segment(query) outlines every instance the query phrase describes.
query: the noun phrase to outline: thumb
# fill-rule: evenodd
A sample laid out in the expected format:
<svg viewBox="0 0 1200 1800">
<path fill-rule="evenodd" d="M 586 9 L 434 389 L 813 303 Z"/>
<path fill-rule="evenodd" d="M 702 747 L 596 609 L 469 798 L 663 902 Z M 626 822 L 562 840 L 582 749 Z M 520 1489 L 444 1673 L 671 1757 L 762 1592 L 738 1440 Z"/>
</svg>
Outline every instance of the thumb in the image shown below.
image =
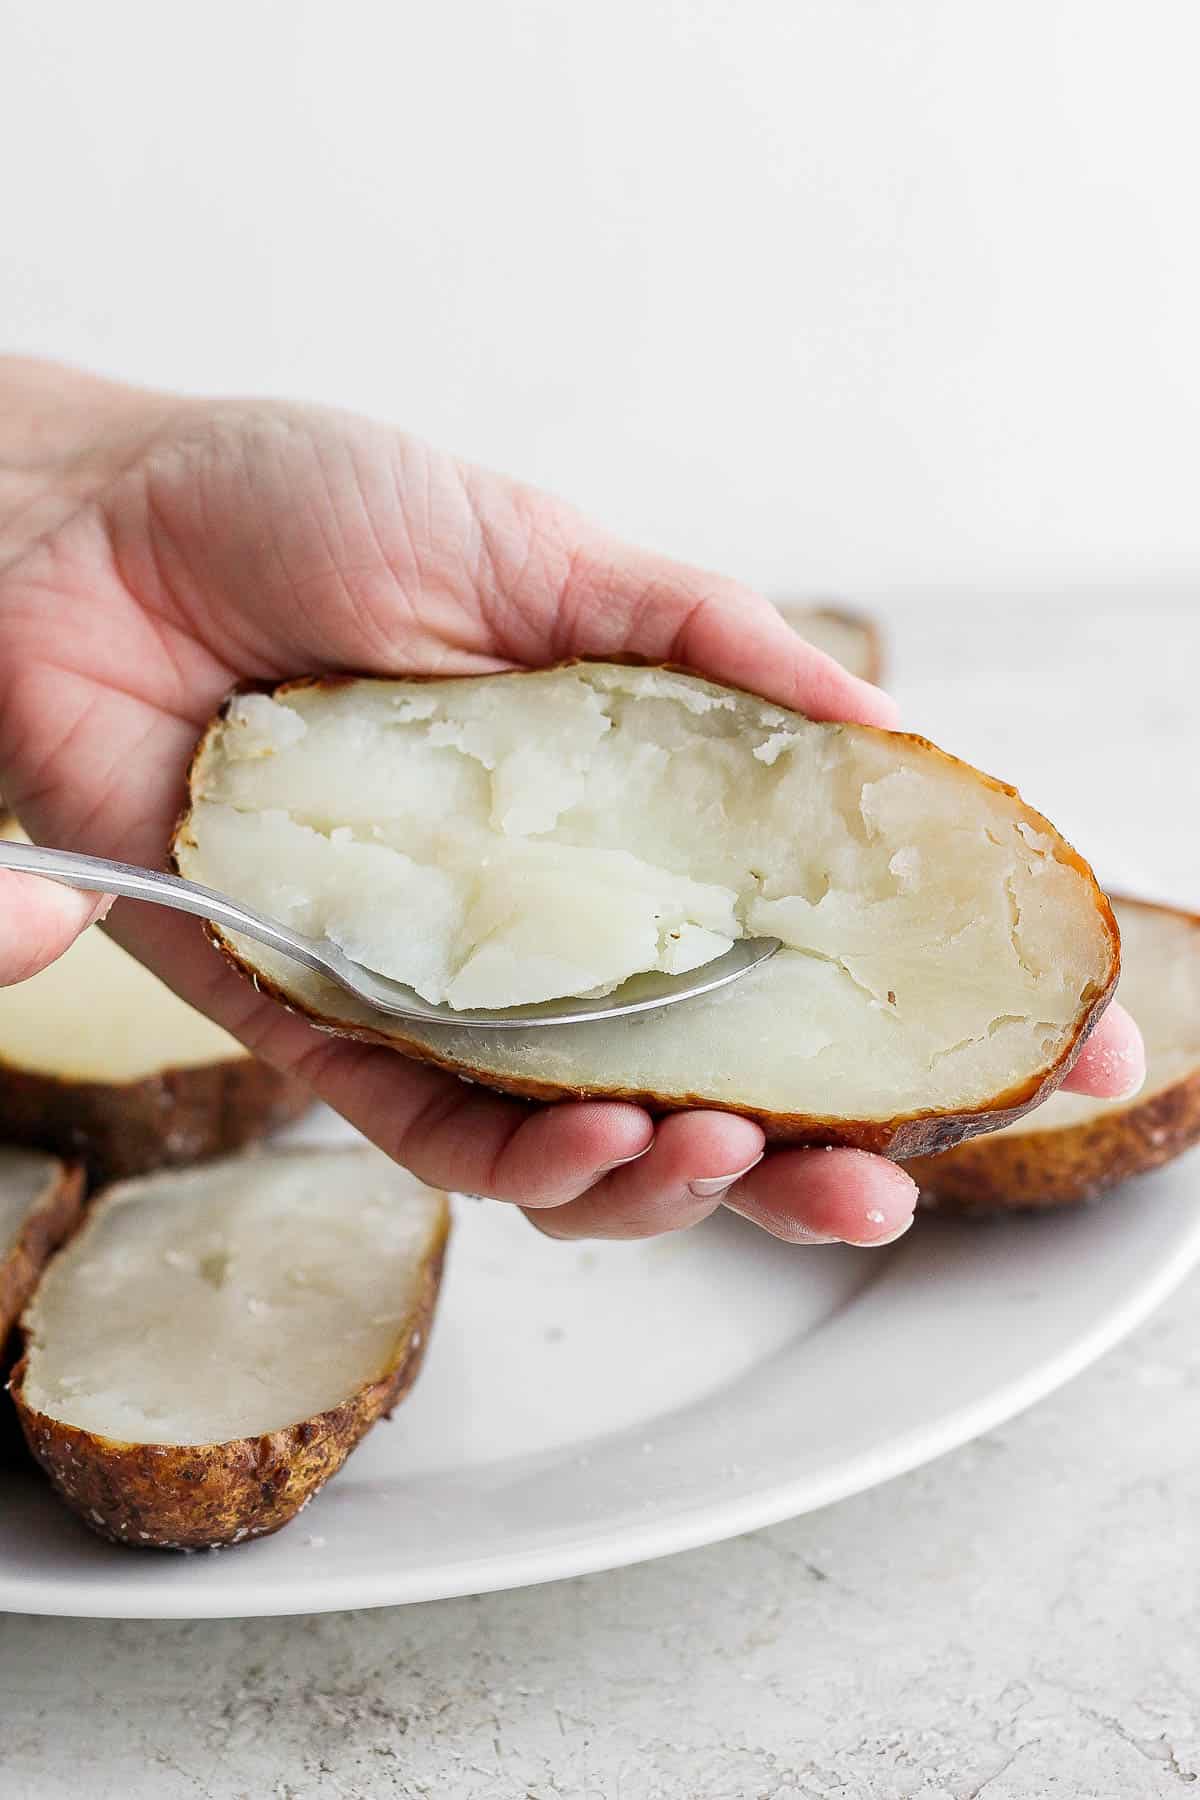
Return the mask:
<svg viewBox="0 0 1200 1800">
<path fill-rule="evenodd" d="M 24 981 L 61 956 L 87 927 L 107 914 L 113 897 L 70 890 L 50 880 L 0 870 L 0 987 Z"/>
</svg>

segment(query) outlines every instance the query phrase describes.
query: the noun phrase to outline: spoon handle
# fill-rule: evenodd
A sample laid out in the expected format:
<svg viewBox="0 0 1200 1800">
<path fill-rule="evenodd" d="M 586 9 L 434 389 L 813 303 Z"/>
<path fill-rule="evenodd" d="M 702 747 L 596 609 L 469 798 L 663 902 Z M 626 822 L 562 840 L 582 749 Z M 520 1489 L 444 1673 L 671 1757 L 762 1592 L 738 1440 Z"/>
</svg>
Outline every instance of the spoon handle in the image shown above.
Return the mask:
<svg viewBox="0 0 1200 1800">
<path fill-rule="evenodd" d="M 87 855 L 0 840 L 0 868 L 47 878 L 69 887 L 144 901 L 192 914 L 252 938 L 320 972 L 329 974 L 329 961 L 303 936 L 285 929 L 272 920 L 205 887 L 173 875 Z"/>
</svg>

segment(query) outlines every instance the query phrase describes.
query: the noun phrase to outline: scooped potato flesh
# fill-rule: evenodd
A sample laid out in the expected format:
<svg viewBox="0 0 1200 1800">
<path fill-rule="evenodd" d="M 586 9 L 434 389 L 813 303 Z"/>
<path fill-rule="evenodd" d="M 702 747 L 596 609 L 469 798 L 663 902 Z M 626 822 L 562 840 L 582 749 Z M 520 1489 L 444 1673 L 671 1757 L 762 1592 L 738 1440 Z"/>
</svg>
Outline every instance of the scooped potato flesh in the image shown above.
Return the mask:
<svg viewBox="0 0 1200 1800">
<path fill-rule="evenodd" d="M 1053 1064 L 1079 1028 L 1082 1008 L 1111 980 L 1113 948 L 1092 881 L 1056 835 L 1020 801 L 918 740 L 811 721 L 757 699 L 668 671 L 589 664 L 534 674 L 424 683 L 307 684 L 234 700 L 193 769 L 193 808 L 175 848 L 183 873 L 235 893 L 306 932 L 323 933 L 365 962 L 453 1005 L 498 1006 L 609 987 L 646 966 L 684 967 L 720 953 L 735 935 L 778 935 L 787 948 L 731 989 L 652 1016 L 499 1037 L 451 1025 L 403 1032 L 469 1070 L 582 1089 L 628 1088 L 777 1110 L 887 1118 L 908 1109 L 962 1108 Z M 254 967 L 329 1020 L 388 1031 L 386 1020 L 273 954 L 233 939 Z"/>
<path fill-rule="evenodd" d="M 28 1407 L 71 1425 L 119 1440 L 180 1445 L 224 1442 L 274 1431 L 337 1406 L 390 1369 L 399 1332 L 411 1313 L 445 1201 L 374 1151 L 243 1158 L 120 1184 L 99 1201 L 86 1225 L 47 1270 L 25 1319 L 31 1342 L 21 1398 Z"/>
</svg>

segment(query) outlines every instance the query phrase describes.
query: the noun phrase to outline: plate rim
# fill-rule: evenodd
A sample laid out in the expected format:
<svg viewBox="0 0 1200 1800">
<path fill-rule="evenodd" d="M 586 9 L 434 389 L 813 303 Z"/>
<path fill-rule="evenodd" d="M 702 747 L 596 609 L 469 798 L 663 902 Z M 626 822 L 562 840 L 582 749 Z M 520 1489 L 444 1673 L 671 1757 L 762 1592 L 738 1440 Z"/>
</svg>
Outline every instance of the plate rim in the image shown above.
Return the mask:
<svg viewBox="0 0 1200 1800">
<path fill-rule="evenodd" d="M 1175 1291 L 1200 1262 L 1200 1210 L 1157 1267 L 1130 1292 L 1066 1344 L 1040 1362 L 978 1396 L 813 1471 L 773 1483 L 715 1504 L 709 1499 L 639 1524 L 608 1524 L 546 1547 L 492 1552 L 476 1558 L 403 1570 L 389 1578 L 385 1568 L 366 1574 L 312 1573 L 296 1584 L 243 1582 L 235 1603 L 227 1590 L 180 1586 L 152 1599 L 116 1575 L 83 1586 L 78 1580 L 58 1586 L 43 1579 L 12 1585 L 0 1569 L 0 1614 L 88 1619 L 195 1620 L 301 1616 L 415 1604 L 517 1589 L 614 1570 L 724 1542 L 853 1497 L 929 1463 L 1008 1421 L 1070 1381 L 1129 1335 Z"/>
</svg>

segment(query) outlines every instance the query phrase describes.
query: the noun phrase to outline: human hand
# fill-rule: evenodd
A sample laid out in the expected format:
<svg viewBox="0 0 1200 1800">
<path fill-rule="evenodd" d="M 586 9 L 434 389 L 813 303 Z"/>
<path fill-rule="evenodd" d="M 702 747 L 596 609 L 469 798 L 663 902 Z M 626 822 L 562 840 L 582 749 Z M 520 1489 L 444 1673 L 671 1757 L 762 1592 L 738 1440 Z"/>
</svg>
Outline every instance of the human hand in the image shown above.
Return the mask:
<svg viewBox="0 0 1200 1800">
<path fill-rule="evenodd" d="M 184 769 L 199 732 L 232 684 L 317 671 L 462 674 L 626 652 L 680 663 L 814 716 L 893 725 L 893 703 L 802 642 L 767 603 L 733 584 L 614 541 L 553 498 L 448 458 L 391 429 L 331 411 L 263 401 L 193 401 L 142 393 L 48 365 L 0 358 L 0 787 L 40 842 L 161 867 L 182 797 Z M 497 1096 L 389 1051 L 329 1038 L 260 996 L 204 947 L 195 923 L 150 907 L 128 906 L 115 913 L 107 929 L 182 994 L 273 1064 L 290 1070 L 423 1180 L 518 1203 L 550 1235 L 643 1236 L 692 1224 L 723 1203 L 791 1241 L 890 1242 L 911 1220 L 917 1190 L 898 1166 L 854 1151 L 764 1150 L 758 1125 L 716 1110 L 653 1119 L 632 1103 L 580 1102 L 541 1107 Z M 6 874 L 0 882 L 0 981 L 16 981 L 60 954 L 106 905 L 40 881 Z M 1140 1038 L 1116 1006 L 1099 1025 L 1067 1085 L 1106 1098 L 1131 1092 L 1143 1073 Z"/>
</svg>

